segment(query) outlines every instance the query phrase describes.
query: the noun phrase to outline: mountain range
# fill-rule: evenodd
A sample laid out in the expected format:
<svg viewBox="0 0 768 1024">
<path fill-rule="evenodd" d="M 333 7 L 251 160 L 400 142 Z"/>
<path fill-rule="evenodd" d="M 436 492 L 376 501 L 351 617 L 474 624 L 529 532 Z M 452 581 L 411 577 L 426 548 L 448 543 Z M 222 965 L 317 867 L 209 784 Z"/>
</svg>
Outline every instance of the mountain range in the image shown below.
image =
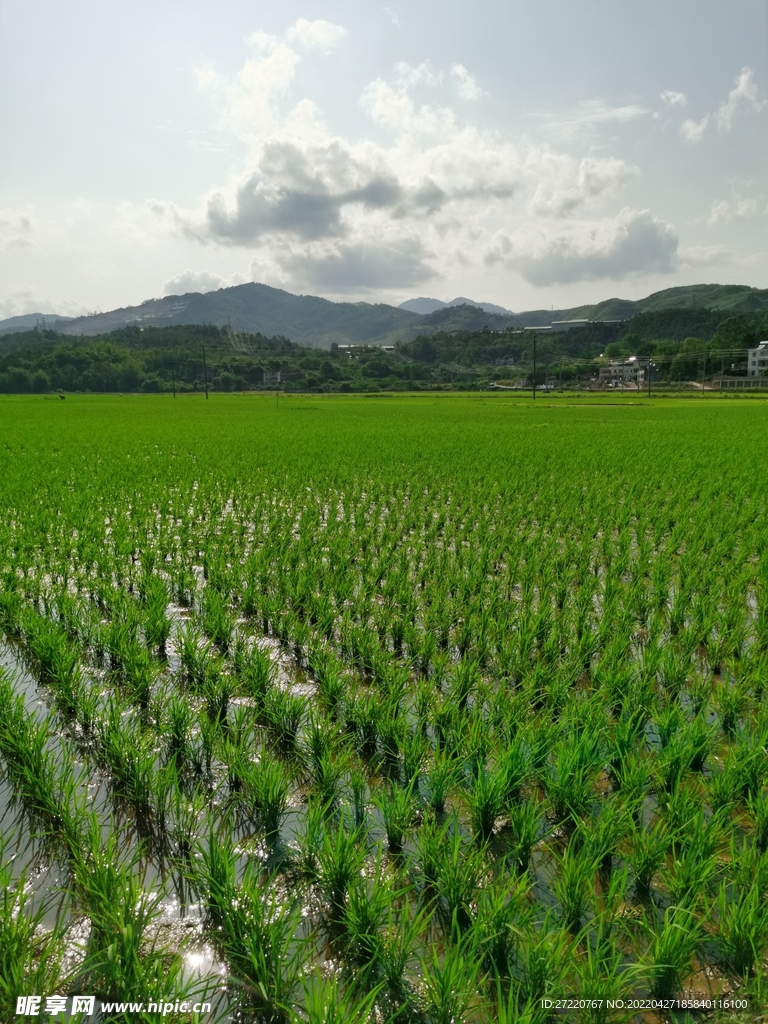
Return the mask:
<svg viewBox="0 0 768 1024">
<path fill-rule="evenodd" d="M 725 317 L 739 313 L 768 312 L 768 290 L 736 285 L 696 285 L 665 289 L 638 301 L 611 298 L 596 304 L 556 310 L 534 310 L 515 313 L 490 303 L 475 303 L 460 297 L 448 303 L 426 298 L 410 300 L 397 307 L 381 303 L 335 302 L 315 296 L 294 294 L 262 284 L 250 283 L 206 293 L 190 293 L 148 300 L 139 305 L 82 317 L 68 318 L 49 313 L 32 313 L 0 321 L 0 335 L 32 329 L 45 318 L 45 326 L 65 335 L 86 336 L 102 335 L 124 326 L 161 326 L 198 324 L 231 325 L 233 330 L 272 336 L 282 336 L 300 344 L 328 349 L 334 343 L 387 345 L 440 331 L 473 330 L 545 326 L 556 320 L 585 319 L 594 321 L 628 319 L 638 314 L 678 310 L 719 310 Z"/>
</svg>

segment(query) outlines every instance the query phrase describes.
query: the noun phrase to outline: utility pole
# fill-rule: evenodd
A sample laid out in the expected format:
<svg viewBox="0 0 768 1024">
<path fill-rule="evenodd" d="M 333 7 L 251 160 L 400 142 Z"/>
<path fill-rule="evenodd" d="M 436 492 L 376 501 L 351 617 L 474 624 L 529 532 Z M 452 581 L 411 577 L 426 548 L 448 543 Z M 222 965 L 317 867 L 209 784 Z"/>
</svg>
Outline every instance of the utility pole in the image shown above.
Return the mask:
<svg viewBox="0 0 768 1024">
<path fill-rule="evenodd" d="M 173 351 L 172 368 L 173 394 L 173 398 L 176 399 L 176 350 L 175 347 Z"/>
<path fill-rule="evenodd" d="M 532 399 L 535 400 L 536 394 L 536 340 L 537 338 L 535 330 L 533 333 L 533 376 Z"/>
<path fill-rule="evenodd" d="M 207 372 L 207 368 L 205 351 L 205 347 L 203 345 L 202 349 L 203 367 L 204 373 L 204 377 L 205 395 L 207 401 L 208 399 L 208 391 Z"/>
<path fill-rule="evenodd" d="M 720 393 L 722 393 L 723 387 L 724 362 L 724 354 L 721 358 L 721 363 L 720 386 Z"/>
<path fill-rule="evenodd" d="M 649 356 L 648 363 L 648 367 L 647 371 L 648 377 L 648 398 L 652 397 L 651 396 L 651 378 L 652 362 Z"/>
</svg>

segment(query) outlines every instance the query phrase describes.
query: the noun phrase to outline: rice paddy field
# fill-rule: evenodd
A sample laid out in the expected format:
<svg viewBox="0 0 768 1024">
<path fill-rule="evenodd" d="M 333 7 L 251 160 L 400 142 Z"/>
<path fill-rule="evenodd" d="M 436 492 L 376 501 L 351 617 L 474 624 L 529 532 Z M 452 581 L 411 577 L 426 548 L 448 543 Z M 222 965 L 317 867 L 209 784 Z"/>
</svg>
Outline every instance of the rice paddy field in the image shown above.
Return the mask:
<svg viewBox="0 0 768 1024">
<path fill-rule="evenodd" d="M 95 995 L 94 1021 L 157 1021 L 150 1010 L 108 1006 L 121 1000 L 166 1005 L 164 1020 L 330 1024 L 678 1020 L 762 1014 L 768 935 L 768 461 L 764 455 L 768 405 L 754 400 L 525 399 L 488 395 L 275 398 L 218 396 L 0 399 L 0 1020 L 15 1020 L 18 997 Z M 210 1012 L 181 1006 L 207 1000 Z"/>
</svg>

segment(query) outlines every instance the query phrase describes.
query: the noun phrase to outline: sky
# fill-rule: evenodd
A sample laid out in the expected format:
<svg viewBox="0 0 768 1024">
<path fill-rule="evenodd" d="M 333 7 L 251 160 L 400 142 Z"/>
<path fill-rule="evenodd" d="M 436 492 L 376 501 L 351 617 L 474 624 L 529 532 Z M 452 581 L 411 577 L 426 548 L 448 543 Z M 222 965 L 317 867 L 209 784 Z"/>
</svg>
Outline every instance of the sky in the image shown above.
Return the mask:
<svg viewBox="0 0 768 1024">
<path fill-rule="evenodd" d="M 397 303 L 421 295 L 447 300 L 459 294 L 514 309 L 566 308 L 615 296 L 635 299 L 670 286 L 708 282 L 768 286 L 768 0 L 571 0 L 441 0 L 390 0 L 391 6 L 360 0 L 262 2 L 239 0 L 0 0 L 0 318 L 30 312 L 78 314 L 127 306 L 161 295 L 207 290 L 252 281 L 337 300 Z"/>
</svg>

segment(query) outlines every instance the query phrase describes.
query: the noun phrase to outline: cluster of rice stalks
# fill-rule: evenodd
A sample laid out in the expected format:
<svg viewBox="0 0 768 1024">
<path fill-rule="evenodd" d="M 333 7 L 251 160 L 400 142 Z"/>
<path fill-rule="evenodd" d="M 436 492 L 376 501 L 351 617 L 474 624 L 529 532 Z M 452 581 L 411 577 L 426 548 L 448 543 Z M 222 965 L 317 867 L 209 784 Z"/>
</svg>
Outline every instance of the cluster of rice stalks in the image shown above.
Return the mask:
<svg viewBox="0 0 768 1024">
<path fill-rule="evenodd" d="M 296 458 L 287 469 L 277 456 L 285 440 L 267 431 L 269 457 L 254 468 L 246 428 L 191 441 L 147 428 L 120 434 L 122 456 L 112 473 L 41 455 L 41 484 L 25 490 L 6 480 L 0 551 L 0 625 L 19 670 L 0 675 L 0 753 L 7 807 L 29 861 L 57 867 L 63 894 L 53 919 L 43 896 L 30 903 L 24 874 L 8 867 L 3 878 L 7 1006 L 21 991 L 91 991 L 104 999 L 180 999 L 185 992 L 215 991 L 216 1012 L 254 1021 L 545 1021 L 550 996 L 605 998 L 760 991 L 768 942 L 768 712 L 768 537 L 759 485 L 748 473 L 734 477 L 728 491 L 701 466 L 706 443 L 697 423 L 673 447 L 652 420 L 657 447 L 638 478 L 582 420 L 567 458 L 535 439 L 507 465 L 494 430 L 514 432 L 514 424 L 467 417 L 467 446 L 455 450 L 425 422 L 427 462 L 380 409 L 375 427 L 395 431 L 376 458 L 327 420 L 321 437 L 350 451 L 319 473 L 307 428 L 293 423 Z M 224 972 L 195 973 L 184 958 L 205 947 Z M 604 1007 L 589 1006 L 583 1020 L 609 1020 Z M 362 405 L 357 429 L 373 429 Z"/>
</svg>

